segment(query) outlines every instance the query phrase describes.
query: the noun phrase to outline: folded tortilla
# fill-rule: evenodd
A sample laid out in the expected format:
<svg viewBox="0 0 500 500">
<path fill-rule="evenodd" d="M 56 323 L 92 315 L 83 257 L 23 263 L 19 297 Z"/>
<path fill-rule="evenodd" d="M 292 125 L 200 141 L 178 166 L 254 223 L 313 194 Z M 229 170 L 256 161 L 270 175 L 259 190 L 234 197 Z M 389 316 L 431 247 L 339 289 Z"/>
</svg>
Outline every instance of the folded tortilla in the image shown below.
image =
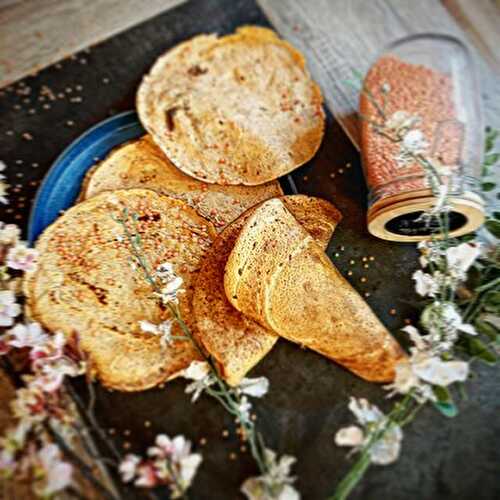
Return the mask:
<svg viewBox="0 0 500 500">
<path fill-rule="evenodd" d="M 256 209 L 252 208 L 223 230 L 218 236 L 207 253 L 197 277 L 193 298 L 193 308 L 195 315 L 196 328 L 195 333 L 198 341 L 212 358 L 220 373 L 230 385 L 237 385 L 250 369 L 258 363 L 272 348 L 278 339 L 277 334 L 246 316 L 233 307 L 226 297 L 223 284 L 226 262 L 241 228 Z M 341 220 L 341 214 L 327 201 L 302 195 L 294 195 L 280 198 L 297 219 L 322 248 L 326 248 L 336 225 Z"/>
<path fill-rule="evenodd" d="M 224 279 L 225 292 L 232 305 L 241 312 L 281 336 L 311 349 L 337 362 L 368 381 L 384 382 L 393 380 L 395 364 L 406 356 L 402 349 L 359 295 L 337 270 L 323 250 L 303 228 L 279 199 L 272 199 L 261 204 L 246 221 L 235 243 L 226 265 Z"/>
</svg>

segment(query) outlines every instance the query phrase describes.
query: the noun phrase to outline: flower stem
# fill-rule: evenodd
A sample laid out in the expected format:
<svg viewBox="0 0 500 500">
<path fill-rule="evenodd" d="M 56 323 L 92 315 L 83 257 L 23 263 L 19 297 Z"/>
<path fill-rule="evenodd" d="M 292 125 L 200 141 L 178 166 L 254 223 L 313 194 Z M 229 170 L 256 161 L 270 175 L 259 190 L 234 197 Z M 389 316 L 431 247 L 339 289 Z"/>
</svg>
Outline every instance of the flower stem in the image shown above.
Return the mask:
<svg viewBox="0 0 500 500">
<path fill-rule="evenodd" d="M 229 387 L 221 377 L 211 357 L 207 355 L 194 336 L 182 317 L 177 305 L 169 302 L 167 305 L 174 318 L 181 329 L 186 339 L 190 340 L 202 358 L 209 366 L 212 374 L 215 379 L 220 391 L 216 391 L 207 389 L 207 393 L 219 402 L 226 411 L 238 419 L 241 425 L 244 430 L 245 436 L 250 446 L 251 453 L 261 473 L 264 474 L 268 472 L 268 466 L 266 462 L 264 452 L 265 446 L 261 436 L 256 432 L 254 423 L 242 416 L 240 411 L 241 399 L 240 395 L 234 389 Z M 151 286 L 154 291 L 159 294 L 161 289 L 151 271 L 148 263 L 141 250 L 140 239 L 135 235 L 131 233 L 126 224 L 126 214 L 124 213 L 124 219 L 116 218 L 114 220 L 120 223 L 123 227 L 125 235 L 131 247 L 132 254 L 143 273 L 146 280 Z"/>
<path fill-rule="evenodd" d="M 370 465 L 371 461 L 370 453 L 368 448 L 365 449 L 357 461 L 351 468 L 347 475 L 342 480 L 337 487 L 333 496 L 331 496 L 329 500 L 346 500 L 356 485 L 360 482 Z"/>
</svg>

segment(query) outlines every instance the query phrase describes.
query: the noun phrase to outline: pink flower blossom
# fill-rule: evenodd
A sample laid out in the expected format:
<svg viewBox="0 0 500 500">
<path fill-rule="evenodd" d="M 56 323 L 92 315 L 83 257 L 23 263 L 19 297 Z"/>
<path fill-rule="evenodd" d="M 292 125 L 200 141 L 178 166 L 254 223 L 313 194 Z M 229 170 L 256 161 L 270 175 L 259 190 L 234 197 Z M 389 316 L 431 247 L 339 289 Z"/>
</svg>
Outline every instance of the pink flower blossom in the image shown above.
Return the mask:
<svg viewBox="0 0 500 500">
<path fill-rule="evenodd" d="M 122 461 L 119 466 L 119 472 L 121 476 L 123 482 L 129 482 L 133 480 L 137 473 L 137 469 L 142 459 L 137 455 L 133 454 L 127 454 Z"/>
<path fill-rule="evenodd" d="M 16 303 L 16 299 L 15 295 L 12 291 L 8 290 L 0 291 L 0 327 L 10 326 L 14 323 L 13 318 L 20 314 L 21 310 L 20 305 Z"/>
<path fill-rule="evenodd" d="M 38 253 L 36 249 L 28 248 L 25 243 L 19 243 L 8 251 L 6 259 L 6 263 L 9 268 L 26 272 L 31 272 L 35 270 L 37 261 Z"/>
<path fill-rule="evenodd" d="M 136 486 L 140 487 L 151 488 L 157 486 L 159 483 L 159 479 L 156 473 L 156 469 L 152 463 L 148 461 L 140 464 L 137 468 L 137 478 L 134 483 Z"/>
<path fill-rule="evenodd" d="M 31 323 L 27 324 L 18 324 L 8 332 L 8 344 L 13 347 L 17 348 L 34 347 L 45 343 L 48 338 L 47 334 L 44 333 L 39 323 Z"/>
<path fill-rule="evenodd" d="M 54 444 L 46 444 L 38 453 L 39 466 L 43 474 L 42 484 L 36 486 L 37 491 L 41 496 L 48 497 L 67 488 L 71 483 L 73 470 L 70 464 L 61 460 L 61 453 L 58 447 Z"/>
<path fill-rule="evenodd" d="M 32 366 L 35 371 L 43 364 L 49 362 L 47 361 L 55 360 L 63 356 L 66 339 L 62 332 L 56 332 L 55 334 L 47 337 L 44 342 L 34 346 L 33 347 L 30 353 L 30 358 L 32 361 Z"/>
</svg>

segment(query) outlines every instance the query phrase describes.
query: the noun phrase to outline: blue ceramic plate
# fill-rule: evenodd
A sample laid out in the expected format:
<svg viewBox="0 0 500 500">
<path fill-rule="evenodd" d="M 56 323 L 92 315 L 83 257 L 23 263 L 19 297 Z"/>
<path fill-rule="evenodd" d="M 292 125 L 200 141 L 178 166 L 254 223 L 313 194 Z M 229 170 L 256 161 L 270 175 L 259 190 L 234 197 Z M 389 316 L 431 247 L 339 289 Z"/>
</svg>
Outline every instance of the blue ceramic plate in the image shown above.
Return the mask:
<svg viewBox="0 0 500 500">
<path fill-rule="evenodd" d="M 135 111 L 129 111 L 117 115 L 97 124 L 82 135 L 67 147 L 56 160 L 46 175 L 39 189 L 31 211 L 28 229 L 28 239 L 31 244 L 35 242 L 41 232 L 59 216 L 61 210 L 65 210 L 72 206 L 79 194 L 82 181 L 86 173 L 97 160 L 103 158 L 114 148 L 128 141 L 139 137 L 145 133 Z"/>
<path fill-rule="evenodd" d="M 39 189 L 31 211 L 28 229 L 28 240 L 32 245 L 44 229 L 58 218 L 62 210 L 66 210 L 73 205 L 79 194 L 81 188 L 81 184 L 86 173 L 97 161 L 103 159 L 114 148 L 126 142 L 142 136 L 145 132 L 139 121 L 135 111 L 129 111 L 117 115 L 97 124 L 82 135 L 67 147 L 56 160 L 46 175 Z M 291 175 L 287 175 L 281 183 L 286 194 L 298 193 Z"/>
</svg>

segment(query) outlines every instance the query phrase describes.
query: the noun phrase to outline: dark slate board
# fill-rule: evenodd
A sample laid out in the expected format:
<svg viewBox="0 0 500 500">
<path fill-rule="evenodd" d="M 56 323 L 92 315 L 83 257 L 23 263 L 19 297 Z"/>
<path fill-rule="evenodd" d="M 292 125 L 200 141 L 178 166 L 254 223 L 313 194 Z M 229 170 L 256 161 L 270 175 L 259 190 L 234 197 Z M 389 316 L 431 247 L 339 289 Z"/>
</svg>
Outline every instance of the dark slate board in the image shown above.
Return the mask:
<svg viewBox="0 0 500 500">
<path fill-rule="evenodd" d="M 189 37 L 204 32 L 228 33 L 243 24 L 269 24 L 253 0 L 195 0 L 176 8 L 0 92 L 0 157 L 8 165 L 7 176 L 12 187 L 10 208 L 0 207 L 1 220 L 25 225 L 37 185 L 61 150 L 92 125 L 117 112 L 133 108 L 135 91 L 143 74 L 164 50 Z M 498 479 L 500 420 L 500 380 L 497 370 L 477 365 L 474 379 L 468 385 L 468 400 L 460 402 L 461 412 L 456 419 L 444 419 L 431 408 L 426 408 L 406 432 L 401 459 L 394 466 L 373 467 L 352 495 L 353 499 L 376 500 L 487 499 L 500 498 L 500 483 Z M 267 375 L 271 382 L 270 394 L 256 404 L 259 425 L 271 447 L 279 451 L 297 456 L 297 486 L 306 500 L 323 499 L 333 492 L 335 485 L 349 466 L 346 451 L 335 446 L 333 438 L 338 427 L 353 422 L 346 405 L 349 396 L 366 397 L 386 408 L 388 404 L 380 387 L 362 381 L 322 357 L 282 340 L 251 375 Z M 316 158 L 293 175 L 300 192 L 324 197 L 334 202 L 345 216 L 331 243 L 329 253 L 341 271 L 361 293 L 369 292 L 368 301 L 384 323 L 395 332 L 406 318 L 415 318 L 418 312 L 408 303 L 415 301 L 410 277 L 416 263 L 414 246 L 385 243 L 368 235 L 365 226 L 366 192 L 358 154 L 338 125 L 329 117 L 324 143 Z M 256 473 L 251 457 L 239 452 L 239 443 L 230 419 L 214 401 L 204 397 L 192 406 L 184 394 L 184 381 L 174 381 L 163 388 L 136 394 L 124 394 L 98 389 L 97 413 L 104 427 L 115 429 L 118 443 L 131 442 L 130 451 L 143 453 L 157 433 L 184 433 L 197 443 L 204 436 L 208 444 L 200 449 L 205 457 L 190 496 L 196 499 L 238 499 L 239 486 L 245 478 Z M 38 100 L 44 85 L 56 93 L 56 101 Z M 369 269 L 363 269 L 360 258 L 371 255 L 375 257 Z M 230 438 L 222 438 L 223 429 L 230 429 Z M 127 489 L 125 498 L 135 498 L 136 494 Z M 228 459 L 231 452 L 237 453 L 237 460 Z M 81 97 L 83 102 L 70 102 L 76 97 Z"/>
</svg>

